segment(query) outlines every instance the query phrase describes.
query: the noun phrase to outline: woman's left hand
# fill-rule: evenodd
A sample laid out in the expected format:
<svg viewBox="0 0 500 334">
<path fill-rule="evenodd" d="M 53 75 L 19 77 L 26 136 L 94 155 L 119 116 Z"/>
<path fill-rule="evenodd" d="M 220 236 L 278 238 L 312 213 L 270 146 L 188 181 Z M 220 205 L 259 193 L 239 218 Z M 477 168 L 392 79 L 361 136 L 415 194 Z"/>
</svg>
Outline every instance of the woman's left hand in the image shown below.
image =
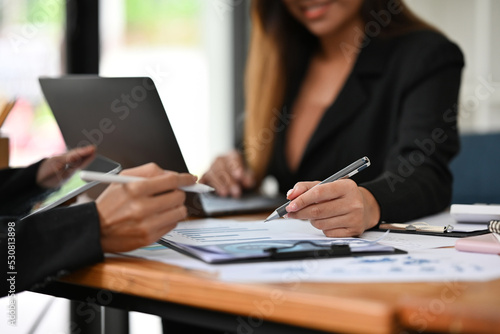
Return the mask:
<svg viewBox="0 0 500 334">
<path fill-rule="evenodd" d="M 87 165 L 94 159 L 96 150 L 95 146 L 91 145 L 73 149 L 63 154 L 49 158 L 43 161 L 40 166 L 37 173 L 37 184 L 41 187 L 49 189 L 56 188 L 73 175 L 76 170 L 83 168 Z"/>
<path fill-rule="evenodd" d="M 353 180 L 347 179 L 343 179 L 328 183 L 319 185 L 315 187 L 319 182 L 299 182 L 287 194 L 287 198 L 291 201 L 286 209 L 288 213 L 286 218 L 309 219 L 312 225 L 318 229 L 322 230 L 325 235 L 329 237 L 347 237 L 358 236 L 368 229 L 375 226 L 378 222 L 380 217 L 380 209 L 378 203 L 370 192 L 366 189 L 357 185 Z"/>
</svg>

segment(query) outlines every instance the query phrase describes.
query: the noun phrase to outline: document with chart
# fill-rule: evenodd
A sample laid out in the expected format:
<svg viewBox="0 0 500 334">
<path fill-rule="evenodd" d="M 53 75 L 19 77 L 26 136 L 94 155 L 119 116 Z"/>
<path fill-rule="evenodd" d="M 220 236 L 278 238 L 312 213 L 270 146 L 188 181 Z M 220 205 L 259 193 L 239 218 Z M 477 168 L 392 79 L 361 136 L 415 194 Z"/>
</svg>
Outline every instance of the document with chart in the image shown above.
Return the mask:
<svg viewBox="0 0 500 334">
<path fill-rule="evenodd" d="M 377 242 L 356 238 L 326 238 L 323 233 L 312 226 L 308 221 L 289 219 L 283 219 L 270 222 L 256 221 L 240 221 L 224 219 L 201 219 L 199 220 L 182 222 L 173 230 L 161 238 L 158 242 L 165 246 L 208 263 L 224 263 L 271 260 L 281 260 L 303 258 L 320 258 L 341 257 L 357 255 L 374 255 L 401 252 L 392 246 L 382 245 Z"/>
</svg>

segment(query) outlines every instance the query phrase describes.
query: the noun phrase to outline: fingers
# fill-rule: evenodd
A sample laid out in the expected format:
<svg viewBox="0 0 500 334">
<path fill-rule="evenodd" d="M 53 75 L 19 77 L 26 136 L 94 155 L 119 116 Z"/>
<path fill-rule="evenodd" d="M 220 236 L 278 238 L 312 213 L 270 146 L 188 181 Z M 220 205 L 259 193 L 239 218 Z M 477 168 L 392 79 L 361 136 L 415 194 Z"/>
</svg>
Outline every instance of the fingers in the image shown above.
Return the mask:
<svg viewBox="0 0 500 334">
<path fill-rule="evenodd" d="M 166 171 L 159 167 L 157 164 L 153 163 L 148 163 L 140 166 L 126 169 L 120 172 L 120 174 L 133 176 L 144 177 L 151 177 L 164 174 Z"/>
<path fill-rule="evenodd" d="M 52 177 L 58 178 L 58 182 L 62 182 L 72 176 L 75 171 L 79 169 L 82 169 L 88 165 L 95 157 L 96 148 L 92 145 L 74 149 L 73 149 L 65 153 L 48 159 L 50 168 L 51 168 Z"/>
<path fill-rule="evenodd" d="M 177 189 L 183 186 L 193 185 L 198 180 L 196 176 L 186 173 L 180 173 L 164 170 L 154 163 L 150 163 L 137 167 L 124 170 L 119 174 L 134 176 L 145 177 L 146 179 L 142 181 L 134 182 L 124 185 L 129 192 L 135 197 L 146 196 L 150 196 L 163 193 Z"/>
<path fill-rule="evenodd" d="M 226 163 L 224 157 L 218 157 L 214 162 L 208 171 L 201 178 L 200 182 L 207 184 L 213 187 L 218 195 L 223 196 L 227 196 L 230 192 L 232 188 L 234 193 L 236 196 L 239 190 L 237 183 L 231 175 L 227 169 Z"/>
<path fill-rule="evenodd" d="M 187 214 L 187 208 L 183 205 L 184 193 L 180 191 L 177 191 L 152 198 L 156 203 L 152 204 L 148 201 L 127 203 L 127 208 L 119 207 L 117 212 L 111 213 L 112 217 L 107 217 L 109 220 L 101 219 L 101 244 L 104 252 L 120 252 L 132 250 L 141 247 L 146 246 L 156 241 L 176 226 L 178 222 L 186 218 Z M 124 212 L 129 208 L 128 212 Z"/>
<path fill-rule="evenodd" d="M 243 159 L 241 155 L 238 151 L 232 150 L 228 155 L 226 159 L 226 161 L 227 167 L 232 177 L 237 180 L 242 180 L 244 176 L 245 172 L 245 168 Z"/>
<path fill-rule="evenodd" d="M 325 235 L 329 237 L 344 237 L 360 235 L 367 227 L 371 227 L 367 223 L 367 208 L 361 192 L 355 182 L 351 180 L 339 180 L 334 182 L 325 184 L 320 184 L 314 187 L 315 183 L 300 182 L 294 188 L 292 193 L 287 195 L 293 198 L 286 209 L 288 218 L 303 219 L 308 219 L 315 228 L 322 230 Z"/>
<path fill-rule="evenodd" d="M 184 205 L 186 193 L 176 188 L 193 184 L 197 180 L 195 176 L 188 174 L 163 171 L 157 166 L 152 164 L 148 166 L 142 166 L 135 169 L 124 171 L 129 175 L 142 176 L 156 174 L 144 180 L 125 184 L 113 184 L 102 193 L 96 201 L 101 227 L 101 244 L 105 252 L 127 251 L 150 244 L 175 227 L 177 223 L 187 216 L 187 209 Z"/>
<path fill-rule="evenodd" d="M 59 176 L 64 179 L 69 178 L 76 170 L 85 168 L 95 157 L 96 149 L 94 145 L 90 145 L 84 147 L 73 149 L 61 155 L 54 158 L 53 168 L 58 169 Z"/>
<path fill-rule="evenodd" d="M 300 182 L 296 184 L 293 188 L 288 191 L 286 195 L 288 200 L 292 200 L 297 197 L 304 193 L 319 183 L 321 183 L 319 181 L 315 181 L 313 182 Z"/>
<path fill-rule="evenodd" d="M 101 234 L 101 243 L 104 252 L 122 252 L 131 250 L 149 245 L 159 240 L 164 235 L 176 227 L 178 222 L 186 218 L 187 214 L 187 208 L 182 205 L 155 215 L 151 215 L 136 223 L 132 223 L 128 222 L 114 229 Z"/>
<path fill-rule="evenodd" d="M 72 168 L 76 169 L 84 167 L 83 164 L 88 163 L 93 159 L 96 152 L 96 147 L 92 145 L 74 149 L 69 151 L 64 155 L 66 159 L 66 164 L 70 165 Z"/>
<path fill-rule="evenodd" d="M 250 168 L 247 168 L 244 173 L 242 180 L 242 184 L 246 189 L 250 189 L 255 187 L 256 181 L 254 173 Z"/>
<path fill-rule="evenodd" d="M 191 185 L 195 183 L 197 178 L 190 174 L 183 173 L 181 174 L 173 172 L 169 172 L 164 174 L 148 178 L 143 181 L 138 182 L 134 182 L 124 185 L 132 195 L 134 197 L 152 196 L 155 195 L 175 190 L 183 186 Z"/>
<path fill-rule="evenodd" d="M 297 211 L 288 213 L 288 218 L 301 219 L 316 220 L 331 217 L 344 215 L 355 209 L 353 205 L 345 201 L 339 200 L 333 200 L 320 203 L 312 204 L 304 208 Z"/>
<path fill-rule="evenodd" d="M 204 174 L 200 181 L 215 188 L 216 193 L 221 196 L 226 196 L 230 195 L 234 197 L 240 197 L 243 189 L 254 187 L 255 181 L 253 174 L 250 170 L 246 169 L 241 155 L 238 151 L 233 151 L 225 156 L 218 157 L 214 162 L 207 173 Z"/>
<path fill-rule="evenodd" d="M 36 181 L 39 186 L 47 189 L 59 187 L 66 180 L 72 176 L 74 172 L 84 164 L 89 163 L 93 158 L 94 153 L 94 148 L 92 146 L 79 149 L 75 149 L 60 155 L 55 156 L 45 159 L 38 169 Z"/>
<path fill-rule="evenodd" d="M 164 212 L 173 209 L 177 207 L 182 206 L 185 200 L 185 193 L 180 190 L 175 190 L 170 192 L 155 196 L 150 197 L 148 196 L 144 196 L 131 201 L 130 200 L 129 206 L 129 210 L 128 215 L 133 219 L 139 221 L 146 217 Z"/>
<path fill-rule="evenodd" d="M 157 240 L 167 233 L 176 227 L 178 222 L 183 220 L 187 217 L 188 213 L 187 208 L 182 205 L 170 210 L 164 212 L 160 214 L 155 216 L 151 222 L 152 226 L 154 226 L 153 231 L 154 235 L 153 238 L 155 242 Z"/>
<path fill-rule="evenodd" d="M 339 237 L 354 236 L 358 236 L 363 233 L 365 229 L 362 223 L 356 214 L 352 212 L 346 212 L 345 214 L 341 214 L 329 217 L 325 219 L 314 219 L 310 220 L 311 225 L 316 228 L 323 231 L 324 235 L 328 237 Z"/>
<path fill-rule="evenodd" d="M 318 182 L 304 182 L 297 184 L 291 196 L 297 195 L 286 208 L 287 212 L 296 212 L 312 204 L 319 203 L 336 199 L 346 192 L 346 186 L 345 181 L 355 183 L 350 180 L 339 180 L 331 183 L 322 184 L 318 184 Z"/>
<path fill-rule="evenodd" d="M 233 151 L 229 154 L 228 163 L 228 167 L 232 177 L 236 182 L 240 184 L 245 188 L 250 188 L 254 187 L 255 183 L 255 177 L 253 171 L 245 166 L 244 160 L 241 154 L 237 151 Z"/>
</svg>

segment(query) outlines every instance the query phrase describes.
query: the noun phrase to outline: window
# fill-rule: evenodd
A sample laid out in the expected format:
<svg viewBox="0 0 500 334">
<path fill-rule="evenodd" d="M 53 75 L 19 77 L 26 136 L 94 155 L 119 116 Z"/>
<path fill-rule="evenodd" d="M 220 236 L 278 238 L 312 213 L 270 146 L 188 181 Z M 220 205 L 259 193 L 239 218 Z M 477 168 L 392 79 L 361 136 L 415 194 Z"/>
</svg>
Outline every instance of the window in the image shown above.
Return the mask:
<svg viewBox="0 0 500 334">
<path fill-rule="evenodd" d="M 408 0 L 408 4 L 418 14 L 442 31 L 461 48 L 465 58 L 465 67 L 463 71 L 459 105 L 459 124 L 461 132 L 500 132 L 500 68 L 498 60 L 500 53 L 500 46 L 497 41 L 497 36 L 499 29 L 500 4 L 498 1 L 484 0 Z"/>
<path fill-rule="evenodd" d="M 65 146 L 54 119 L 42 96 L 38 82 L 38 77 L 44 75 L 59 75 L 62 71 L 61 47 L 64 35 L 64 0 L 0 0 L 0 58 L 0 100 L 9 100 L 17 96 L 17 103 L 2 127 L 1 132 L 3 136 L 8 136 L 10 140 L 10 166 L 16 166 L 25 165 L 36 161 L 42 157 L 63 151 Z"/>
<path fill-rule="evenodd" d="M 230 88 L 230 77 L 229 46 L 231 16 L 216 5 L 218 1 L 194 0 L 171 0 L 167 1 L 149 0 L 101 0 L 100 19 L 101 47 L 100 76 L 149 76 L 155 82 L 167 114 L 172 125 L 190 172 L 200 175 L 206 170 L 215 155 L 227 151 L 230 147 L 232 132 L 231 110 L 232 92 Z"/>
</svg>

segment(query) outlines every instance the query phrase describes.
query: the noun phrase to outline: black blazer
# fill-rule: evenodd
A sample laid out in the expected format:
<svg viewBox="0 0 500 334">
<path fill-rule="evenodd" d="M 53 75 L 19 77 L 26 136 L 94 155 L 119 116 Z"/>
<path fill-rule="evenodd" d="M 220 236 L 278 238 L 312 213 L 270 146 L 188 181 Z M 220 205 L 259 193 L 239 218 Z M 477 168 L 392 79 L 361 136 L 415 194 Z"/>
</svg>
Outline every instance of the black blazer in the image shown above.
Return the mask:
<svg viewBox="0 0 500 334">
<path fill-rule="evenodd" d="M 359 158 L 368 155 L 373 165 L 353 177 L 356 182 L 370 191 L 379 203 L 381 210 L 381 220 L 395 222 L 406 221 L 443 210 L 451 201 L 452 178 L 448 163 L 459 151 L 459 142 L 457 128 L 457 103 L 462 69 L 465 63 L 460 49 L 442 35 L 431 31 L 419 31 L 390 39 L 372 39 L 361 51 L 350 75 L 334 103 L 328 108 L 311 138 L 296 172 L 292 173 L 286 164 L 285 147 L 286 129 L 276 134 L 274 149 L 268 171 L 278 179 L 280 191 L 285 192 L 299 181 L 322 180 Z M 292 81 L 282 121 L 288 123 L 287 113 L 293 103 L 307 68 L 307 61 L 302 69 L 297 69 L 298 79 Z"/>
<path fill-rule="evenodd" d="M 23 169 L 10 169 L 0 170 L 0 262 L 2 266 L 0 273 L 0 296 L 8 295 L 12 287 L 16 293 L 35 286 L 74 269 L 103 260 L 103 254 L 100 242 L 100 227 L 98 214 L 94 203 L 90 203 L 67 208 L 54 209 L 34 215 L 22 220 L 19 219 L 29 210 L 27 195 L 38 196 L 47 192 L 36 186 L 36 174 L 38 170 L 39 163 Z M 14 277 L 15 284 L 11 285 L 7 278 Z M 6 274 L 10 272 L 15 272 L 18 274 Z M 27 201 L 17 201 L 21 198 Z M 12 204 L 6 206 L 7 202 Z M 14 205 L 19 202 L 19 206 Z"/>
</svg>

